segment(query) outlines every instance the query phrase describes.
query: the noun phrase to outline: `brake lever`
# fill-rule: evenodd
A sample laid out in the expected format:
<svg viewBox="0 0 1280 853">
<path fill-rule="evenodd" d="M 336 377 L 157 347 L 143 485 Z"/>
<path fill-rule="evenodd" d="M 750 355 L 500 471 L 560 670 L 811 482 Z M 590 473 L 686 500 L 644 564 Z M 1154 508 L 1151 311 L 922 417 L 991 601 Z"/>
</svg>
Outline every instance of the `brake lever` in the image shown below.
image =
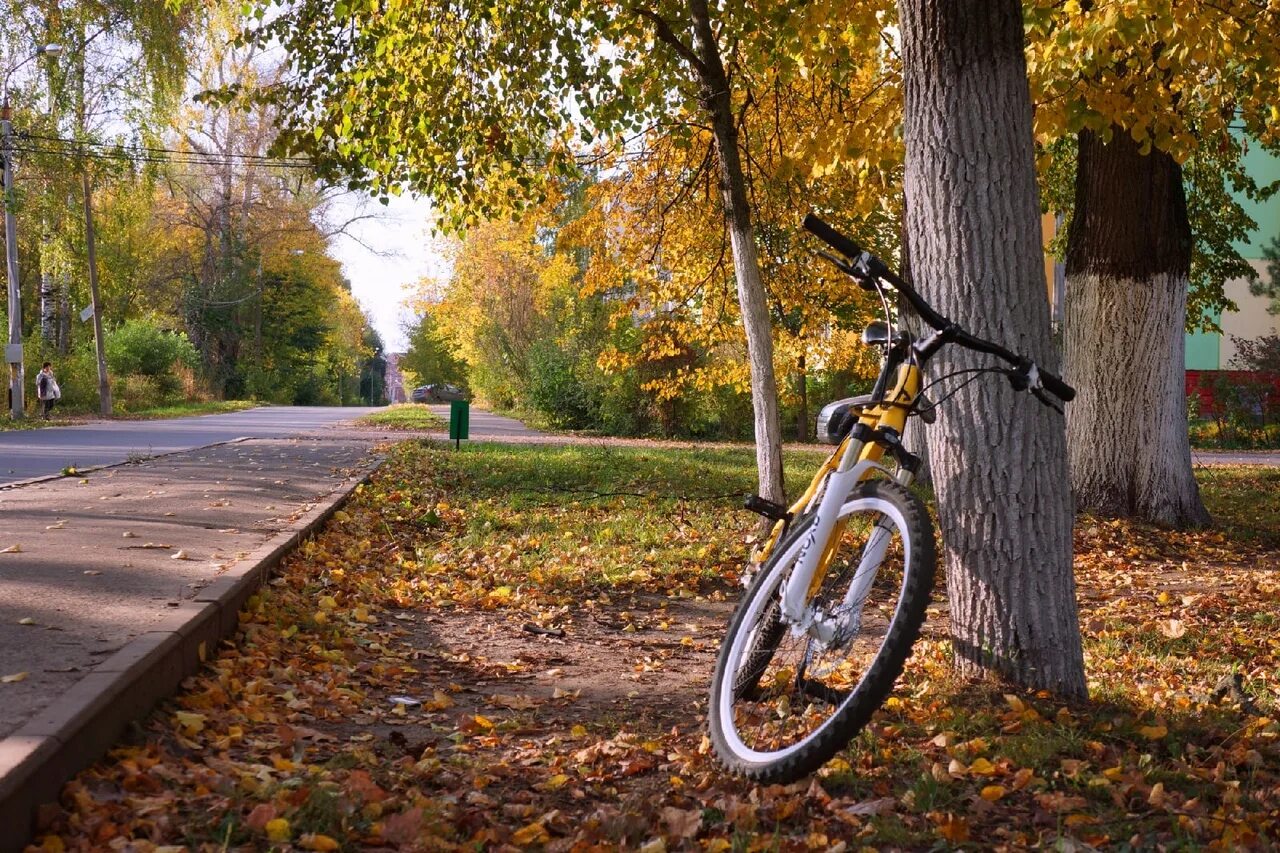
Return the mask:
<svg viewBox="0 0 1280 853">
<path fill-rule="evenodd" d="M 1015 391 L 1034 391 L 1039 390 L 1040 386 L 1038 371 L 1034 362 L 1023 359 L 1017 366 L 1006 371 L 1009 381 Z"/>
<path fill-rule="evenodd" d="M 828 261 L 840 271 L 853 279 L 864 289 L 873 290 L 875 286 L 873 282 L 862 268 L 850 263 L 844 259 L 831 254 L 823 250 L 818 250 L 816 254 Z"/>
<path fill-rule="evenodd" d="M 1034 362 L 1025 360 L 1016 367 L 1008 369 L 1006 373 L 1012 387 L 1017 391 L 1025 391 L 1031 394 L 1044 405 L 1061 414 L 1065 415 L 1065 410 L 1051 395 L 1046 392 L 1041 383 L 1038 369 Z"/>
<path fill-rule="evenodd" d="M 1063 407 L 1057 403 L 1053 397 L 1040 388 L 1031 388 L 1030 391 L 1041 403 L 1060 414 L 1065 416 L 1065 412 Z"/>
</svg>

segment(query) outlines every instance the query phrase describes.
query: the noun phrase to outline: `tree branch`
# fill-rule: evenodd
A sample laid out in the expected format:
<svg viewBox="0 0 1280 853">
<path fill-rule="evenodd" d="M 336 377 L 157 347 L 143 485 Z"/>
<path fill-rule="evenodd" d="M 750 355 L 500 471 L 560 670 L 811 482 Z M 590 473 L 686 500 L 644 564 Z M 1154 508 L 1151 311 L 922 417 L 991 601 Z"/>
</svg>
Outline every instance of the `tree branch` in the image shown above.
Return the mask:
<svg viewBox="0 0 1280 853">
<path fill-rule="evenodd" d="M 640 6 L 632 6 L 631 11 L 635 14 L 649 21 L 653 25 L 656 38 L 669 46 L 694 69 L 701 79 L 705 79 L 708 69 L 694 51 L 680 40 L 667 21 L 653 11 Z"/>
</svg>

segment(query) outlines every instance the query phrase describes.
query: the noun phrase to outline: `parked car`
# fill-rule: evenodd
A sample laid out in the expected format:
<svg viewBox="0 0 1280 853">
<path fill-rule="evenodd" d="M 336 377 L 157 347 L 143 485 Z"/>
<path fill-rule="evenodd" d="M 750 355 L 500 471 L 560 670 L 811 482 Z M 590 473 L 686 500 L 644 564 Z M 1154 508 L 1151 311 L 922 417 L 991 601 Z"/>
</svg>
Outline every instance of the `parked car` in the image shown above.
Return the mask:
<svg viewBox="0 0 1280 853">
<path fill-rule="evenodd" d="M 466 392 L 458 386 L 445 383 L 435 383 L 412 389 L 410 400 L 415 403 L 435 403 L 469 399 Z"/>
</svg>

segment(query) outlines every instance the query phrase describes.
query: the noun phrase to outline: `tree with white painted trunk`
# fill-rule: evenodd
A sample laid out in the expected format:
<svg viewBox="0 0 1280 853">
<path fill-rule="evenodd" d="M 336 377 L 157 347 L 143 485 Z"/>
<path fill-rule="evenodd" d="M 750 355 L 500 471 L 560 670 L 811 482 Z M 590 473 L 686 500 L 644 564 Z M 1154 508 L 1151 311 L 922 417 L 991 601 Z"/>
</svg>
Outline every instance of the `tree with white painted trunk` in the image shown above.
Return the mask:
<svg viewBox="0 0 1280 853">
<path fill-rule="evenodd" d="M 1239 197 L 1261 200 L 1268 194 L 1243 167 L 1243 155 L 1252 146 L 1280 152 L 1280 107 L 1276 106 L 1275 69 L 1280 62 L 1280 6 L 1246 0 L 1139 1 L 1127 4 L 1038 0 L 1025 8 L 1036 125 L 1049 175 L 1075 172 L 1074 180 L 1050 181 L 1056 211 L 1070 215 L 1066 254 L 1065 377 L 1079 392 L 1067 415 L 1071 473 L 1078 506 L 1096 514 L 1133 517 L 1181 528 L 1210 522 L 1193 477 L 1186 425 L 1184 331 L 1214 311 L 1232 308 L 1223 291 L 1226 280 L 1256 275 L 1236 249 L 1254 227 Z"/>
<path fill-rule="evenodd" d="M 936 0 L 901 0 L 899 7 L 904 65 L 907 221 L 913 279 L 926 301 L 976 334 L 1001 343 L 1054 369 L 1056 365 L 1043 280 L 1029 91 L 1023 49 L 1022 9 L 1014 0 L 959 4 Z M 1072 566 L 1072 504 L 1068 484 L 1064 423 L 1060 415 L 1015 395 L 1006 382 L 990 379 L 969 385 L 953 397 L 930 434 L 929 451 L 946 560 L 952 638 L 958 669 L 967 674 L 994 673 L 1021 684 L 1076 698 L 1086 693 Z M 955 348 L 933 371 L 991 366 L 991 359 Z"/>
<path fill-rule="evenodd" d="M 1079 134 L 1074 212 L 1069 231 L 1066 259 L 1065 378 L 1080 391 L 1068 414 L 1068 440 L 1073 488 L 1081 506 L 1104 515 L 1137 517 L 1176 527 L 1205 525 L 1210 521 L 1193 475 L 1186 417 L 1184 331 L 1193 239 L 1189 222 L 1181 166 L 1168 154 L 1156 149 L 1144 155 L 1130 135 L 1117 127 L 1108 142 L 1089 129 Z"/>
</svg>

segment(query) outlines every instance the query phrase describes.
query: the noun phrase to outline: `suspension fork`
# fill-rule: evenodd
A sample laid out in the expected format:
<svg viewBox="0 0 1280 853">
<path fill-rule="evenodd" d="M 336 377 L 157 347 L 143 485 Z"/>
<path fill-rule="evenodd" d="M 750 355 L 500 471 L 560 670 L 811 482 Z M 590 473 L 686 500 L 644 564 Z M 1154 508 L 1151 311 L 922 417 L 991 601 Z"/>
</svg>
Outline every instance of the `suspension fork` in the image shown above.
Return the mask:
<svg viewBox="0 0 1280 853">
<path fill-rule="evenodd" d="M 849 587 L 843 600 L 843 607 L 851 614 L 855 612 L 859 615 L 885 557 L 892 539 L 893 523 L 889 516 L 881 515 L 874 525 L 855 570 Z M 913 479 L 912 472 L 902 467 L 893 478 L 901 485 L 909 486 Z"/>
</svg>

